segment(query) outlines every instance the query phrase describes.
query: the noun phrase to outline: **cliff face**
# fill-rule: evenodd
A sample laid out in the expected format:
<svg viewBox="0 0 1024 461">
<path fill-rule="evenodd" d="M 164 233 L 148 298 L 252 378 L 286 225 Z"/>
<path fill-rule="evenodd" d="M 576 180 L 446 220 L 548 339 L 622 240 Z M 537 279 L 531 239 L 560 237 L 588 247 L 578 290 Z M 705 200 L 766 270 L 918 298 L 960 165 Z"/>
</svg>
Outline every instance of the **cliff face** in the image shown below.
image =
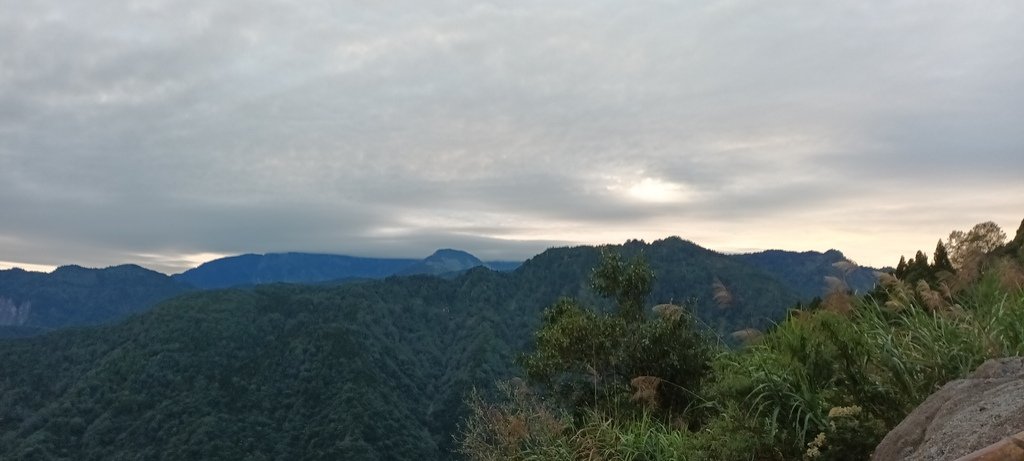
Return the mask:
<svg viewBox="0 0 1024 461">
<path fill-rule="evenodd" d="M 18 304 L 11 299 L 5 298 L 0 298 L 0 326 L 22 326 L 27 322 L 31 309 L 31 303 L 29 302 Z"/>
<path fill-rule="evenodd" d="M 887 435 L 875 450 L 872 461 L 924 461 L 953 460 L 981 449 L 1024 430 L 1024 357 L 988 360 L 967 378 L 952 381 L 932 395 Z"/>
</svg>

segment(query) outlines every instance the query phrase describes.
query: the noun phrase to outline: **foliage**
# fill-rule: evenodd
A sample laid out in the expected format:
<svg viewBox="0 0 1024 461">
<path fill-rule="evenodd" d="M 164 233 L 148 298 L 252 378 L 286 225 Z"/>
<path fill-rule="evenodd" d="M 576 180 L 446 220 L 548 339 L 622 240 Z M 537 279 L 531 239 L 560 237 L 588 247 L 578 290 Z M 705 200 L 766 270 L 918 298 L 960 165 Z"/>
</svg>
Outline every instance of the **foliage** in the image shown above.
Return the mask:
<svg viewBox="0 0 1024 461">
<path fill-rule="evenodd" d="M 592 278 L 595 290 L 618 301 L 616 313 L 605 313 L 586 308 L 576 301 L 564 298 L 545 311 L 543 323 L 536 335 L 535 351 L 520 358 L 525 374 L 540 393 L 534 394 L 524 386 L 512 391 L 504 386 L 505 401 L 494 405 L 474 395 L 461 441 L 462 452 L 473 459 L 653 459 L 674 459 L 689 451 L 687 439 L 667 428 L 672 424 L 685 427 L 695 399 L 699 399 L 700 385 L 710 371 L 711 345 L 697 329 L 691 315 L 679 305 L 657 305 L 654 318 L 647 320 L 641 303 L 647 298 L 653 275 L 642 258 L 624 264 L 618 255 L 605 253 Z M 557 419 L 551 416 L 555 411 L 565 411 L 566 416 Z"/>
<path fill-rule="evenodd" d="M 588 409 L 575 421 L 566 415 L 558 416 L 554 410 L 521 385 L 510 387 L 505 383 L 500 386 L 504 399 L 498 403 L 492 403 L 475 395 L 470 400 L 471 416 L 462 430 L 460 452 L 469 459 L 491 461 L 535 461 L 616 460 L 627 461 L 683 459 L 698 448 L 693 441 L 648 412 L 642 411 L 632 418 L 621 418 L 601 410 Z"/>
<path fill-rule="evenodd" d="M 245 289 L 188 294 L 115 325 L 59 332 L 33 338 L 0 341 L 0 458 L 25 459 L 408 459 L 427 460 L 449 458 L 456 424 L 469 411 L 462 402 L 470 390 L 514 375 L 513 357 L 527 348 L 540 320 L 540 309 L 564 296 L 573 296 L 604 311 L 612 305 L 596 297 L 587 280 L 601 253 L 594 247 L 550 249 L 509 274 L 478 268 L 450 278 L 415 276 L 328 286 L 268 285 Z M 793 295 L 767 275 L 677 238 L 648 244 L 634 242 L 620 249 L 630 258 L 641 252 L 650 255 L 651 267 L 661 275 L 652 288 L 669 298 L 689 287 L 709 294 L 695 308 L 724 332 L 777 316 Z M 744 298 L 724 313 L 710 301 L 711 285 L 716 275 Z M 651 322 L 630 338 L 638 342 L 672 335 L 692 317 L 677 323 Z M 671 348 L 620 347 L 622 357 L 676 353 Z M 621 372 L 631 378 L 662 371 L 633 368 Z M 630 398 L 629 379 L 622 378 L 621 396 Z M 88 272 L 68 271 L 69 279 L 78 280 Z M 99 295 L 95 300 L 116 307 L 115 301 Z M 144 286 L 123 284 L 126 289 L 144 292 Z"/>
<path fill-rule="evenodd" d="M 933 262 L 932 264 L 935 271 L 944 271 L 950 273 L 954 273 L 955 269 L 946 249 L 945 245 L 941 239 L 937 243 L 933 258 Z"/>
<path fill-rule="evenodd" d="M 869 298 L 858 301 L 853 311 L 843 316 L 827 310 L 796 313 L 768 334 L 758 345 L 722 357 L 720 377 L 708 397 L 720 404 L 738 401 L 748 416 L 762 422 L 760 431 L 771 436 L 755 453 L 777 452 L 774 459 L 798 459 L 813 453 L 815 459 L 866 459 L 883 434 L 942 384 L 968 373 L 987 358 L 1024 353 L 1024 337 L 1019 333 L 1024 314 L 1024 291 L 1019 287 L 1008 290 L 999 282 L 1004 275 L 994 269 L 959 297 L 956 309 L 937 311 L 917 303 L 916 299 L 893 296 L 896 301 L 883 305 Z M 858 408 L 857 418 L 836 420 L 835 408 Z"/>
<path fill-rule="evenodd" d="M 834 407 L 827 412 L 828 424 L 808 445 L 803 459 L 827 461 L 863 461 L 872 451 L 880 439 L 886 432 L 886 425 L 880 420 L 865 413 L 861 407 L 855 405 L 847 407 Z"/>
<path fill-rule="evenodd" d="M 679 413 L 692 403 L 699 390 L 700 384 L 710 370 L 710 346 L 708 340 L 698 331 L 691 314 L 681 307 L 673 305 L 661 305 L 654 320 L 646 321 L 642 303 L 648 296 L 654 275 L 640 257 L 625 265 L 617 254 L 605 253 L 601 262 L 593 272 L 592 282 L 597 291 L 617 300 L 617 315 L 602 313 L 583 307 L 573 300 L 563 299 L 545 311 L 543 323 L 536 335 L 535 351 L 522 357 L 521 362 L 526 375 L 531 381 L 544 387 L 558 402 L 575 407 L 597 407 L 617 403 L 632 394 L 632 399 L 659 410 Z"/>
<path fill-rule="evenodd" d="M 379 312 L 364 319 L 356 307 L 342 308 L 347 293 L 328 290 L 299 294 L 289 287 L 269 287 L 249 292 L 221 292 L 186 297 L 121 325 L 8 342 L 0 352 L 0 446 L 0 457 L 14 459 L 437 459 L 440 439 L 430 434 L 428 421 L 444 415 L 430 409 L 460 390 L 442 387 L 431 390 L 419 387 L 428 381 L 423 370 L 408 367 L 437 350 L 424 347 L 424 355 L 373 340 L 372 336 L 395 333 L 410 326 L 408 321 L 390 322 L 387 328 L 359 328 L 368 320 L 399 307 L 378 303 Z M 449 346 L 463 354 L 471 353 L 471 338 L 458 338 Z M 469 358 L 464 356 L 430 361 L 442 370 L 447 359 L 456 364 Z"/>
<path fill-rule="evenodd" d="M 618 353 L 622 345 L 626 322 L 620 317 L 600 314 L 580 306 L 574 301 L 563 299 L 545 311 L 543 325 L 536 334 L 537 349 L 535 353 L 522 357 L 521 364 L 528 378 L 549 388 L 568 405 L 593 405 L 602 400 L 607 400 L 625 389 L 616 367 L 619 360 Z"/>
<path fill-rule="evenodd" d="M 1006 235 L 998 225 L 990 220 L 976 225 L 970 230 L 966 232 L 958 230 L 951 232 L 945 245 L 949 253 L 949 258 L 955 268 L 961 269 L 975 260 L 996 249 L 1003 245 L 1006 239 Z"/>
<path fill-rule="evenodd" d="M 618 316 L 598 313 L 582 307 L 572 300 L 562 300 L 546 311 L 543 324 L 537 334 L 536 350 L 520 359 L 527 377 L 547 390 L 552 398 L 565 405 L 578 408 L 613 405 L 632 397 L 664 411 L 680 412 L 692 403 L 699 390 L 701 382 L 710 369 L 710 345 L 695 328 L 691 316 L 678 306 L 665 307 L 666 314 L 644 323 L 631 323 Z"/>
<path fill-rule="evenodd" d="M 499 461 L 518 459 L 571 459 L 568 446 L 562 444 L 565 432 L 571 422 L 567 415 L 557 413 L 543 402 L 520 380 L 498 382 L 499 403 L 491 403 L 475 390 L 470 395 L 468 401 L 470 412 L 465 423 L 460 429 L 460 452 L 474 460 Z"/>
<path fill-rule="evenodd" d="M 605 251 L 602 255 L 601 263 L 594 270 L 591 279 L 592 286 L 597 293 L 616 302 L 619 315 L 628 322 L 642 322 L 644 318 L 644 305 L 653 285 L 654 275 L 645 259 L 638 256 L 628 263 L 624 263 L 618 253 Z"/>
</svg>

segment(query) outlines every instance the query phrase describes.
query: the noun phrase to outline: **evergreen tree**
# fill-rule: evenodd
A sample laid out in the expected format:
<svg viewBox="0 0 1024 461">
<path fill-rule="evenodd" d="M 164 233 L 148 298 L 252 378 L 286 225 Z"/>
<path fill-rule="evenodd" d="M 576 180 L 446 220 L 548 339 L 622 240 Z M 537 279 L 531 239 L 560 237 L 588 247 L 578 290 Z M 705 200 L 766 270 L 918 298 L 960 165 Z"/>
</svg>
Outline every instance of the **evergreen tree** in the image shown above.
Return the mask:
<svg viewBox="0 0 1024 461">
<path fill-rule="evenodd" d="M 913 260 L 909 261 L 904 280 L 913 282 L 919 280 L 930 278 L 932 271 L 925 253 L 919 250 L 916 254 Z"/>
<path fill-rule="evenodd" d="M 908 267 L 905 256 L 901 256 L 901 258 L 894 272 L 894 276 L 900 279 L 904 279 L 907 273 Z"/>
<path fill-rule="evenodd" d="M 955 272 L 952 263 L 949 258 L 943 241 L 940 239 L 937 244 L 933 258 L 932 267 L 935 272 L 944 271 L 952 273 Z"/>
</svg>

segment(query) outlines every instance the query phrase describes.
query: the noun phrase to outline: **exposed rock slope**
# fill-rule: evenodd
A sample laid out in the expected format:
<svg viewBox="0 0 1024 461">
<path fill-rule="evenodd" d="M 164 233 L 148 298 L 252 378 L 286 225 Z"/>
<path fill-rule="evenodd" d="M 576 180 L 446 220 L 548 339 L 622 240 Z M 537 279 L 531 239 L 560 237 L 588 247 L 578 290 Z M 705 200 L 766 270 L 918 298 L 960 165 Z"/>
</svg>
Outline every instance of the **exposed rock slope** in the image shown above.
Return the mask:
<svg viewBox="0 0 1024 461">
<path fill-rule="evenodd" d="M 1024 430 L 1024 357 L 1013 357 L 987 361 L 965 379 L 951 381 L 925 401 L 886 436 L 877 448 L 872 458 L 873 461 L 915 461 L 952 460 L 971 453 Z"/>
</svg>

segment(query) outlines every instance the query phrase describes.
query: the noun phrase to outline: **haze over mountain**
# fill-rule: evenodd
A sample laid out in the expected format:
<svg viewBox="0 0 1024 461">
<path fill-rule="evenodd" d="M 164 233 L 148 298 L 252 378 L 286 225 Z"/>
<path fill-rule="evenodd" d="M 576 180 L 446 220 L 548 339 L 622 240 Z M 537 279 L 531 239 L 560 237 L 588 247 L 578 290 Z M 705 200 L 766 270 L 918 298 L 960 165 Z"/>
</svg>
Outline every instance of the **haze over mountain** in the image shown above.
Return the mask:
<svg viewBox="0 0 1024 461">
<path fill-rule="evenodd" d="M 424 259 L 407 259 L 356 257 L 344 255 L 297 253 L 248 254 L 216 259 L 172 277 L 200 288 L 219 288 L 242 285 L 251 285 L 280 282 L 291 283 L 313 283 L 351 279 L 378 279 L 393 275 L 431 274 L 435 275 L 466 270 L 478 266 L 484 266 L 497 270 L 513 270 L 520 262 L 484 262 L 469 253 L 460 250 L 442 249 Z"/>
<path fill-rule="evenodd" d="M 49 274 L 16 270 L 0 270 L 0 336 L 13 337 L 32 335 L 63 327 L 106 323 L 149 308 L 158 302 L 193 288 L 208 289 L 276 283 L 298 283 L 303 284 L 380 279 L 394 275 L 409 276 L 418 274 L 452 276 L 475 267 L 486 267 L 493 270 L 508 271 L 519 267 L 519 262 L 483 261 L 464 251 L 443 249 L 422 260 L 356 257 L 341 255 L 299 253 L 247 254 L 215 260 L 171 277 L 133 265 L 126 265 L 103 269 L 88 269 L 75 266 L 65 266 Z M 785 302 L 806 301 L 821 295 L 826 288 L 822 277 L 833 276 L 843 279 L 856 291 L 867 291 L 874 283 L 873 269 L 852 266 L 844 272 L 834 266 L 845 260 L 841 252 L 833 250 L 826 253 L 773 251 L 743 255 L 725 255 L 711 252 L 691 243 L 674 249 L 678 254 L 659 255 L 658 259 L 673 258 L 680 268 L 664 268 L 667 274 L 682 268 L 697 273 L 710 273 L 711 268 L 704 266 L 691 254 L 694 248 L 748 272 L 752 269 L 781 283 L 787 293 Z M 696 294 L 677 291 L 666 295 L 678 300 Z M 726 279 L 717 281 L 727 288 L 731 282 Z M 748 296 L 766 296 L 749 291 Z M 743 276 L 741 286 L 751 279 Z M 748 287 L 740 286 L 739 291 L 748 291 Z"/>
</svg>

